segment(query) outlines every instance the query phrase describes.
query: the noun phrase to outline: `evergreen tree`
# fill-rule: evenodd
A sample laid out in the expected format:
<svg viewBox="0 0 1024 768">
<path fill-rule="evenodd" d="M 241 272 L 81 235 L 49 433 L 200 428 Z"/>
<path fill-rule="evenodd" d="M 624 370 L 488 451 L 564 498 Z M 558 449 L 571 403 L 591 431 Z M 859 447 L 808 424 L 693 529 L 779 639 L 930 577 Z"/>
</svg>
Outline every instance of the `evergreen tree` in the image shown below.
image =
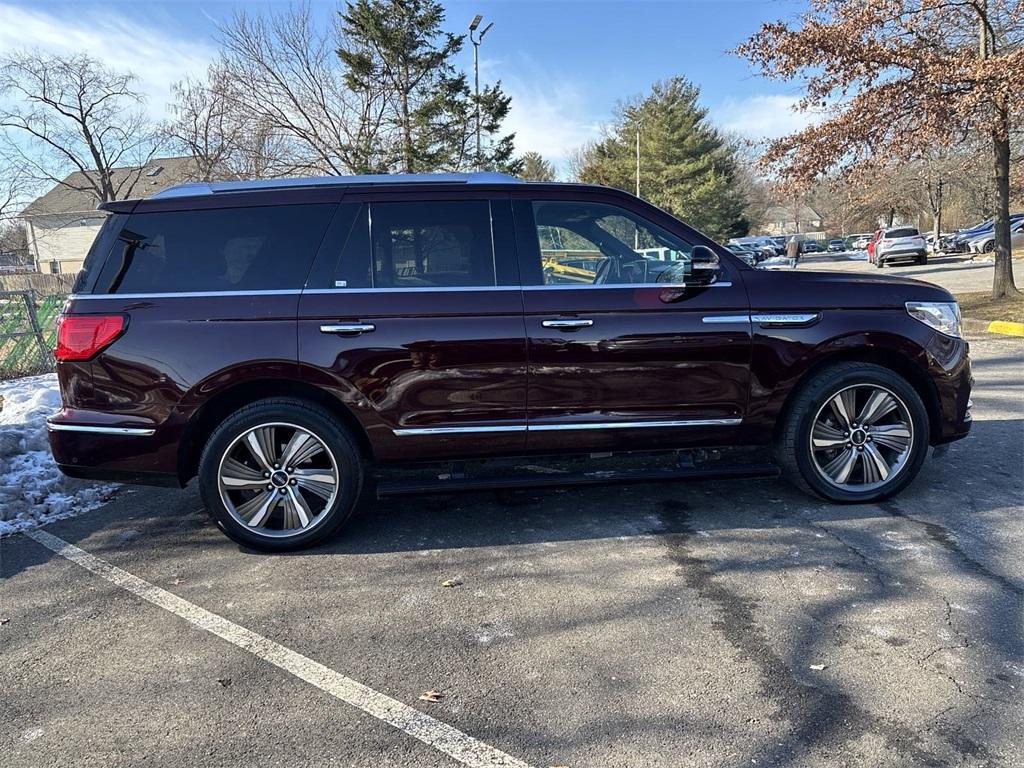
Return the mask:
<svg viewBox="0 0 1024 768">
<path fill-rule="evenodd" d="M 522 179 L 530 181 L 556 181 L 556 174 L 554 166 L 540 154 L 536 152 L 530 151 L 524 154 L 521 159 L 522 163 L 522 168 L 519 175 Z"/>
<path fill-rule="evenodd" d="M 681 76 L 654 84 L 649 95 L 621 107 L 605 138 L 585 148 L 575 163 L 580 181 L 604 184 L 632 192 L 636 184 L 636 134 L 640 132 L 640 191 L 643 198 L 673 214 L 712 237 L 719 239 L 745 235 L 750 225 L 744 215 L 745 200 L 738 177 L 735 151 L 718 131 L 706 121 L 707 110 L 698 104 L 699 89 Z"/>
<path fill-rule="evenodd" d="M 510 98 L 502 92 L 500 82 L 482 89 L 479 100 L 481 132 L 484 138 L 480 157 L 476 157 L 476 103 L 465 74 L 457 71 L 453 63 L 466 38 L 443 31 L 444 10 L 437 0 L 352 0 L 341 13 L 342 44 L 338 51 L 345 70 L 346 84 L 363 103 L 377 105 L 373 118 L 380 126 L 371 139 L 388 152 L 384 162 L 390 169 L 408 172 L 478 169 L 516 171 L 519 163 L 513 159 L 513 136 L 499 136 L 501 125 L 509 110 Z"/>
</svg>

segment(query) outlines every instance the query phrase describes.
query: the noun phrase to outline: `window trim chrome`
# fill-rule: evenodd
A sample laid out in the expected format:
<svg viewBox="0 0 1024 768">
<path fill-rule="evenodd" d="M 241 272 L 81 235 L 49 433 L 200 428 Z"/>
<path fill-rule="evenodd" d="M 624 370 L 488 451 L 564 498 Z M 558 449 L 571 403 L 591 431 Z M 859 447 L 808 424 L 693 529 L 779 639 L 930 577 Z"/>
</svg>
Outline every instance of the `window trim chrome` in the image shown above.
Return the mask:
<svg viewBox="0 0 1024 768">
<path fill-rule="evenodd" d="M 156 430 L 153 428 L 122 427 L 87 425 L 53 422 L 47 421 L 47 429 L 50 431 L 60 431 L 118 435 L 133 436 L 150 436 L 154 435 Z"/>
</svg>

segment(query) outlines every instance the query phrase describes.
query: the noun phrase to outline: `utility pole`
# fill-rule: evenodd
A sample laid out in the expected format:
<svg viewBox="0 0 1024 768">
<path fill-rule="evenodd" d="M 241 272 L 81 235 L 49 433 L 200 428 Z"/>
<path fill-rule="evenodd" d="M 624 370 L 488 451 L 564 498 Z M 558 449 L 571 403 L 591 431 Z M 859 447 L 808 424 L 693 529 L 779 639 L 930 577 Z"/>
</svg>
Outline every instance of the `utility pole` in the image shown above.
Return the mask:
<svg viewBox="0 0 1024 768">
<path fill-rule="evenodd" d="M 476 14 L 469 24 L 469 37 L 473 46 L 474 58 L 474 83 L 476 107 L 476 151 L 475 168 L 480 171 L 481 163 L 481 120 L 479 74 L 479 48 L 483 38 L 494 23 L 490 23 L 474 37 L 474 33 L 478 28 L 482 20 L 482 15 Z"/>
</svg>

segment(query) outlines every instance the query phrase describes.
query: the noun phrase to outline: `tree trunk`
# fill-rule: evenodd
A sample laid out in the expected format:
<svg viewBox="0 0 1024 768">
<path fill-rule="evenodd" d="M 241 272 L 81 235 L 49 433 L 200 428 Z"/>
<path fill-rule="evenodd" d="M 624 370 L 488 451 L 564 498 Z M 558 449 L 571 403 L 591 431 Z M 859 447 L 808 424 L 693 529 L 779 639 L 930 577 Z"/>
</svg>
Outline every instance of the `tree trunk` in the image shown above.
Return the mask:
<svg viewBox="0 0 1024 768">
<path fill-rule="evenodd" d="M 993 134 L 994 166 L 997 198 L 994 233 L 995 237 L 995 259 L 992 298 L 997 300 L 1018 292 L 1014 282 L 1012 267 L 1011 239 L 1009 213 L 1010 197 L 1009 188 L 1010 150 L 1008 116 L 1004 110 L 1002 116 L 1006 130 Z"/>
<path fill-rule="evenodd" d="M 940 238 L 942 227 L 943 199 L 943 180 L 940 178 L 936 183 L 933 205 L 933 239 L 934 243 L 933 247 L 936 254 L 939 252 Z"/>
</svg>

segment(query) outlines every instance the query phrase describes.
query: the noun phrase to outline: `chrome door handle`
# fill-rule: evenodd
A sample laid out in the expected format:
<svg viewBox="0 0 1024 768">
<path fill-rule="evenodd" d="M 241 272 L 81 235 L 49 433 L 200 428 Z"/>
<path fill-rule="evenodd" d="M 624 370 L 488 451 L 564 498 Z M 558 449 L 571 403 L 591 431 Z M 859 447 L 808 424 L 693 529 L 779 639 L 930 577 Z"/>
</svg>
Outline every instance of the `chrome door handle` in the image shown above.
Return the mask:
<svg viewBox="0 0 1024 768">
<path fill-rule="evenodd" d="M 546 320 L 542 321 L 542 326 L 546 328 L 563 329 L 575 329 L 593 326 L 593 320 L 585 319 L 567 319 L 563 320 Z"/>
<path fill-rule="evenodd" d="M 357 335 L 375 331 L 375 325 L 367 323 L 346 323 L 342 324 L 325 324 L 320 326 L 320 332 L 325 333 L 345 335 Z"/>
</svg>

